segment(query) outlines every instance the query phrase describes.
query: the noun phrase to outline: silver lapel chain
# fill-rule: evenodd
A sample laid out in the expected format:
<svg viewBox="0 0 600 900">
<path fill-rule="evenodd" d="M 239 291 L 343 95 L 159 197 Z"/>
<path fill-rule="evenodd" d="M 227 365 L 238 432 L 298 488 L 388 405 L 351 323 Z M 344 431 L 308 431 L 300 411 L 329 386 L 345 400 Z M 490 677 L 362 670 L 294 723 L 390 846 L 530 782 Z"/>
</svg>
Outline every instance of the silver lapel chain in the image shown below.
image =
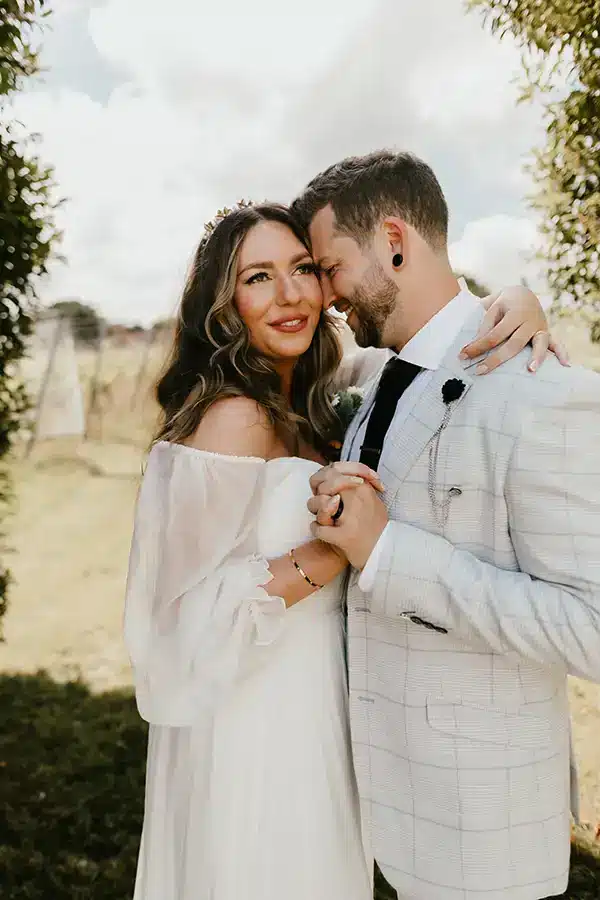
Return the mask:
<svg viewBox="0 0 600 900">
<path fill-rule="evenodd" d="M 443 492 L 441 503 L 436 488 L 438 463 L 441 437 L 450 420 L 455 402 L 459 400 L 467 387 L 461 379 L 454 378 L 446 381 L 442 387 L 442 398 L 446 407 L 441 423 L 431 439 L 429 450 L 428 483 L 428 491 L 436 523 L 441 530 L 445 528 L 448 519 L 450 503 L 453 497 L 458 496 L 463 492 L 457 486 Z"/>
</svg>

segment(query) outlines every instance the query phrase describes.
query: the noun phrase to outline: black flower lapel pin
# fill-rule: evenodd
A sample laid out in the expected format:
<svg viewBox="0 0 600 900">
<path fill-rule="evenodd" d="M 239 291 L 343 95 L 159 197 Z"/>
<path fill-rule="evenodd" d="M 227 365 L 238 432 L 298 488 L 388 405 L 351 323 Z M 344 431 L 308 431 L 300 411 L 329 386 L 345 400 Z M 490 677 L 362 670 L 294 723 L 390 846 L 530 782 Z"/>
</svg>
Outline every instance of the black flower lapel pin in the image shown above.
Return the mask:
<svg viewBox="0 0 600 900">
<path fill-rule="evenodd" d="M 465 383 L 461 380 L 457 378 L 452 378 L 445 382 L 442 387 L 442 397 L 444 404 L 448 405 L 461 397 L 466 387 Z"/>
<path fill-rule="evenodd" d="M 451 404 L 460 399 L 466 389 L 466 384 L 458 378 L 450 378 L 443 384 L 441 393 L 445 409 L 441 423 L 433 436 L 429 449 L 428 491 L 437 525 L 442 530 L 447 522 L 451 492 L 443 492 L 443 497 L 441 503 L 436 489 L 438 460 L 441 436 L 449 421 L 452 411 Z"/>
</svg>

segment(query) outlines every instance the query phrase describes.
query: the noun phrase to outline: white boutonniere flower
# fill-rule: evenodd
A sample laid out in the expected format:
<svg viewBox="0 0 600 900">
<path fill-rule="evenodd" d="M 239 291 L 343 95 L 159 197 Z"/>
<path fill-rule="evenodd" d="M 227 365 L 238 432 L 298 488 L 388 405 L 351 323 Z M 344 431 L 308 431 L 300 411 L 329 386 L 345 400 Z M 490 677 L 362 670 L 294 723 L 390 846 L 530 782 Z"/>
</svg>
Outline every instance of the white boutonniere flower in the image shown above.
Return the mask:
<svg viewBox="0 0 600 900">
<path fill-rule="evenodd" d="M 332 448 L 332 456 L 339 459 L 339 455 L 343 444 L 346 433 L 351 423 L 361 406 L 364 398 L 364 392 L 360 389 L 356 387 L 351 387 L 346 390 L 336 393 L 332 399 L 332 405 L 336 413 L 338 420 L 338 425 L 335 439 L 331 441 L 329 446 Z"/>
</svg>

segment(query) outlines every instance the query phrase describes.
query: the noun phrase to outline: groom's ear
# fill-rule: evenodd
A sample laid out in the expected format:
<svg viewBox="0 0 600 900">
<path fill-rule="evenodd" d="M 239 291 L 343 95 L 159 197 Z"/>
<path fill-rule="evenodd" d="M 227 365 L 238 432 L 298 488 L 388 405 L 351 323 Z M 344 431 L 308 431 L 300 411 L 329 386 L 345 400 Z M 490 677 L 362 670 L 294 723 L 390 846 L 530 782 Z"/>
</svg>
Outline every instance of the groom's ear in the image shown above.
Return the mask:
<svg viewBox="0 0 600 900">
<path fill-rule="evenodd" d="M 400 253 L 405 259 L 408 241 L 408 225 L 401 217 L 389 216 L 384 219 L 382 226 L 383 234 L 385 241 L 386 256 L 389 256 L 390 264 L 392 266 L 392 258 Z"/>
<path fill-rule="evenodd" d="M 393 216 L 389 216 L 384 219 L 383 223 L 383 229 L 387 239 L 391 243 L 403 243 L 406 237 L 407 223 L 399 217 Z"/>
</svg>

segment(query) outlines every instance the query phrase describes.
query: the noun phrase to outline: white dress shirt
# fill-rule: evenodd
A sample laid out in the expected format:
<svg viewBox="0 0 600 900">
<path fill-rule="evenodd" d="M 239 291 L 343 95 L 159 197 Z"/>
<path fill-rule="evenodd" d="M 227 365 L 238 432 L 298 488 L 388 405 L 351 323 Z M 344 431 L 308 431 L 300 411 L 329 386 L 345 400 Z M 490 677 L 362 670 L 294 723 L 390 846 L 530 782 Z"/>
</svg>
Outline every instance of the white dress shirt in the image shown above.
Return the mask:
<svg viewBox="0 0 600 900">
<path fill-rule="evenodd" d="M 467 319 L 480 307 L 480 300 L 469 291 L 464 280 L 459 279 L 460 292 L 421 328 L 399 353 L 398 358 L 419 366 L 423 369 L 404 392 L 399 401 L 390 428 L 398 429 L 418 400 L 433 372 L 439 368 L 449 348 L 455 340 Z M 375 546 L 362 572 L 358 583 L 361 590 L 366 593 L 372 589 L 377 571 L 381 554 L 389 528 L 388 524 Z M 349 459 L 356 462 L 359 458 L 361 445 L 364 441 L 367 425 L 370 417 L 369 413 L 361 425 L 350 448 Z"/>
</svg>

